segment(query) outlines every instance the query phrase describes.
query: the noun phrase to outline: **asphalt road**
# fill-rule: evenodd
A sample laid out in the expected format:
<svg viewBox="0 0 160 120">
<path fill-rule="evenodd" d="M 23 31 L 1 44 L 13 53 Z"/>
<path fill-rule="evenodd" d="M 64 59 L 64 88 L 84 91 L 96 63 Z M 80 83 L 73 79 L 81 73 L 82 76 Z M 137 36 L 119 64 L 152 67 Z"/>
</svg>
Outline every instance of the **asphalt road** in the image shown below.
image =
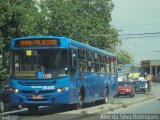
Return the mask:
<svg viewBox="0 0 160 120">
<path fill-rule="evenodd" d="M 136 104 L 132 106 L 126 107 L 128 108 L 121 109 L 111 112 L 108 113 L 112 113 L 116 114 L 114 113 L 123 114 L 160 114 L 160 100 L 156 98 L 148 101 L 147 101 Z"/>
<path fill-rule="evenodd" d="M 126 108 L 119 109 L 112 112 L 109 112 L 96 115 L 92 115 L 86 116 L 87 117 L 82 119 L 85 120 L 130 120 L 134 119 L 135 120 L 139 120 L 140 118 L 134 116 L 142 116 L 144 117 L 148 115 L 150 117 L 156 117 L 152 120 L 159 120 L 160 118 L 160 100 L 156 99 L 152 99 L 152 100 L 147 101 L 136 104 L 132 106 L 130 106 Z M 83 120 L 80 118 L 78 119 L 76 120 Z M 144 119 L 142 120 L 146 120 L 148 119 Z"/>
</svg>

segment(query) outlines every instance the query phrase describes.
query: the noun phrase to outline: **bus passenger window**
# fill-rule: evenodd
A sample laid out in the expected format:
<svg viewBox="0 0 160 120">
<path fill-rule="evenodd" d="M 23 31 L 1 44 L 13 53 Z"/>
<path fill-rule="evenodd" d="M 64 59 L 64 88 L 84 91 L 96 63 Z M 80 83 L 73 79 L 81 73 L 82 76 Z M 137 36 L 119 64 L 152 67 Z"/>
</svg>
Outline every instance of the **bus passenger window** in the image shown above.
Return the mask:
<svg viewBox="0 0 160 120">
<path fill-rule="evenodd" d="M 86 60 L 91 61 L 93 60 L 92 55 L 93 55 L 90 51 L 86 51 Z"/>
<path fill-rule="evenodd" d="M 107 63 L 108 63 L 109 70 L 108 73 L 112 73 L 111 66 L 111 57 L 108 57 Z"/>
<path fill-rule="evenodd" d="M 106 56 L 103 56 L 103 63 L 107 62 L 106 61 Z"/>
<path fill-rule="evenodd" d="M 107 64 L 106 67 L 106 73 L 109 73 L 109 64 Z"/>
<path fill-rule="evenodd" d="M 80 59 L 78 62 L 78 67 L 81 72 L 83 69 L 83 63 Z"/>
<path fill-rule="evenodd" d="M 99 55 L 99 62 L 102 63 L 103 63 L 102 55 Z"/>
<path fill-rule="evenodd" d="M 94 68 L 95 68 L 95 72 L 99 73 L 100 71 L 100 65 L 97 63 L 93 64 L 95 65 Z"/>
<path fill-rule="evenodd" d="M 70 74 L 72 79 L 74 75 L 76 73 L 77 67 L 77 58 L 76 49 L 74 49 L 70 48 L 69 51 L 70 67 Z"/>
<path fill-rule="evenodd" d="M 94 61 L 97 62 L 98 60 L 98 56 L 96 52 L 94 55 Z"/>
<path fill-rule="evenodd" d="M 70 48 L 69 52 L 70 50 L 70 67 L 75 68 L 77 67 L 77 58 L 76 51 L 77 50 L 73 49 Z"/>
<path fill-rule="evenodd" d="M 115 72 L 115 58 L 111 58 L 111 73 L 114 74 Z"/>
<path fill-rule="evenodd" d="M 85 60 L 86 55 L 86 51 L 82 49 L 78 49 L 78 58 L 81 59 Z"/>
<path fill-rule="evenodd" d="M 87 64 L 87 71 L 92 72 L 93 70 L 93 63 L 90 61 L 88 61 Z"/>
<path fill-rule="evenodd" d="M 81 60 L 80 59 L 78 64 L 79 66 L 79 70 L 82 71 L 86 71 L 87 70 L 87 66 L 86 63 L 87 65 L 86 61 Z"/>
<path fill-rule="evenodd" d="M 101 64 L 100 69 L 101 67 L 101 73 L 105 73 L 106 72 L 105 68 L 106 69 L 104 64 Z"/>
</svg>

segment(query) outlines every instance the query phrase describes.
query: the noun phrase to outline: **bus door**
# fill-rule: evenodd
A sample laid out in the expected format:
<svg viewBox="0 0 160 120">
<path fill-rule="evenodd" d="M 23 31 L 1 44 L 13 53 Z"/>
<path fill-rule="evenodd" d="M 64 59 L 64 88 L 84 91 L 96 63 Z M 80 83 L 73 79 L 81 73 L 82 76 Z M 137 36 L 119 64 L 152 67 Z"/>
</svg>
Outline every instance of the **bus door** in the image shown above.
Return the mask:
<svg viewBox="0 0 160 120">
<path fill-rule="evenodd" d="M 70 101 L 73 103 L 77 102 L 78 98 L 78 86 L 77 81 L 78 83 L 78 78 L 77 63 L 77 47 L 72 45 L 69 45 L 69 54 L 70 68 L 69 66 L 70 70 L 70 81 L 71 85 L 70 83 L 71 87 L 70 85 L 71 89 L 70 87 L 71 91 L 70 96 Z"/>
</svg>

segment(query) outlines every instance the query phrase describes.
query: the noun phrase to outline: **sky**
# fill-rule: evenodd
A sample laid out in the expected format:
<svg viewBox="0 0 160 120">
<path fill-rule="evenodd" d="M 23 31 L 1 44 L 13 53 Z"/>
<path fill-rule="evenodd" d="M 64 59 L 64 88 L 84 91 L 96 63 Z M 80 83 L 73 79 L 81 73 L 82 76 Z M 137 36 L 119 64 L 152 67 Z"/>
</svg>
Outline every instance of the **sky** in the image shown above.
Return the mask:
<svg viewBox="0 0 160 120">
<path fill-rule="evenodd" d="M 115 6 L 112 12 L 112 20 L 111 24 L 118 30 L 120 40 L 122 41 L 122 45 L 121 46 L 117 46 L 117 49 L 120 49 L 127 50 L 132 57 L 133 55 L 134 62 L 132 63 L 139 65 L 141 60 L 153 60 L 160 59 L 160 0 L 112 0 Z"/>
</svg>

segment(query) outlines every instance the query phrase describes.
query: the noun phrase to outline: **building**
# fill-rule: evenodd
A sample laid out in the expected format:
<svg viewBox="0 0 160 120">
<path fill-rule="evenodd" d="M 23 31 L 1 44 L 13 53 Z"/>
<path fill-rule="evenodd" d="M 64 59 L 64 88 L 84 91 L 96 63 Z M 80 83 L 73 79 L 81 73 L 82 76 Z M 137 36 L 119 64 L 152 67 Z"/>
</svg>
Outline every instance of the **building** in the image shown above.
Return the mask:
<svg viewBox="0 0 160 120">
<path fill-rule="evenodd" d="M 145 77 L 146 74 L 150 74 L 153 75 L 153 80 L 156 81 L 160 81 L 160 60 L 144 60 L 142 61 L 141 62 L 141 72 Z"/>
</svg>

